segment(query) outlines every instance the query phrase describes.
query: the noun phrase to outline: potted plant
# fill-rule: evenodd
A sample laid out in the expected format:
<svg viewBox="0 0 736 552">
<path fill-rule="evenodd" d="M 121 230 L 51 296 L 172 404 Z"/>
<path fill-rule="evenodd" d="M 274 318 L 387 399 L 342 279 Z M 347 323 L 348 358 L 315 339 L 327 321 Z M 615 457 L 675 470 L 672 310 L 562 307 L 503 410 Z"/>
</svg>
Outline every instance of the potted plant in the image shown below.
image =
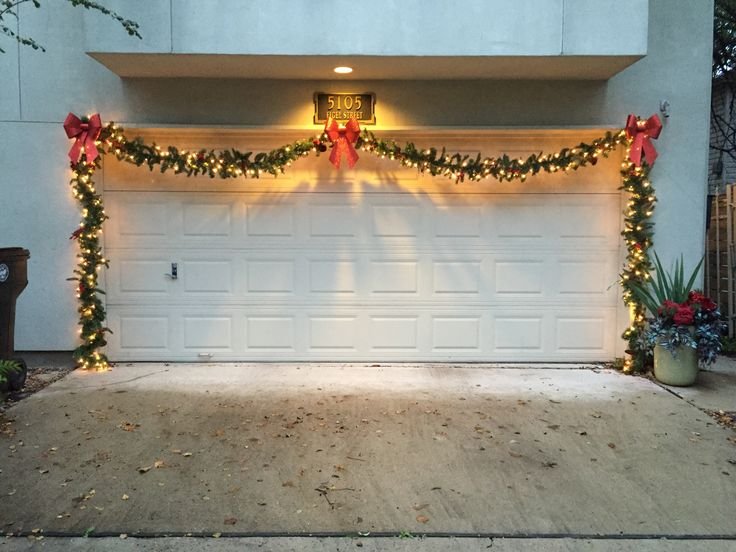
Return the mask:
<svg viewBox="0 0 736 552">
<path fill-rule="evenodd" d="M 24 386 L 27 374 L 25 363 L 14 360 L 0 360 L 0 392 L 15 391 L 19 391 Z"/>
<path fill-rule="evenodd" d="M 654 374 L 656 379 L 665 384 L 676 386 L 688 386 L 694 383 L 700 366 L 713 364 L 721 350 L 721 337 L 726 328 L 716 304 L 701 292 L 692 288 L 702 265 L 702 258 L 686 281 L 684 271 L 684 262 L 682 258 L 675 262 L 672 274 L 668 274 L 663 268 L 661 261 L 655 253 L 655 277 L 643 285 L 633 285 L 633 293 L 649 311 L 648 327 L 642 335 L 643 344 L 654 353 Z"/>
</svg>

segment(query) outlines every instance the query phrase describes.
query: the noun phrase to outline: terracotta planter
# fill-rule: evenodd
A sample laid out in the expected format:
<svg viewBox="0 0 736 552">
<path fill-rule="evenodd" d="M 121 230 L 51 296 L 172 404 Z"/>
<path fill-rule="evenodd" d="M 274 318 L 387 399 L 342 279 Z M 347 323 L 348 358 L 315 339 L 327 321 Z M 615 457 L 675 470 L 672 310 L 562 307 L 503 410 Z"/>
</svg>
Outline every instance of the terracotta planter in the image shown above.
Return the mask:
<svg viewBox="0 0 736 552">
<path fill-rule="evenodd" d="M 695 381 L 699 370 L 697 354 L 697 350 L 690 347 L 681 346 L 676 349 L 674 354 L 657 344 L 654 349 L 654 375 L 657 380 L 667 385 L 678 386 L 691 386 Z"/>
</svg>

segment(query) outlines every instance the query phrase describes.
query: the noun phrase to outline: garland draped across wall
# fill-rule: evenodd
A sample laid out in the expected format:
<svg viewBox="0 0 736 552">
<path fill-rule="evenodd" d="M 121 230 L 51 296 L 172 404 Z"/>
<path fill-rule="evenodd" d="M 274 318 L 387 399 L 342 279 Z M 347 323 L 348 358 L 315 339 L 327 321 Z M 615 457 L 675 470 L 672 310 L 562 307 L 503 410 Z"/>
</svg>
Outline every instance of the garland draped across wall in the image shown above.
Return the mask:
<svg viewBox="0 0 736 552">
<path fill-rule="evenodd" d="M 649 352 L 638 342 L 645 325 L 645 308 L 633 297 L 632 283 L 648 280 L 652 269 L 647 252 L 652 245 L 653 224 L 650 220 L 657 199 L 648 175 L 657 155 L 651 140 L 658 137 L 662 127 L 657 114 L 644 121 L 630 114 L 625 128 L 617 132 L 608 132 L 601 138 L 553 153 L 531 155 L 523 160 L 505 155 L 493 158 L 472 157 L 435 148 L 419 149 L 412 142 L 401 146 L 394 141 L 379 139 L 371 131 L 361 131 L 357 122 L 351 119 L 344 128 L 329 120 L 322 134 L 261 153 L 243 152 L 237 150 L 180 150 L 173 146 L 162 148 L 154 143 L 146 144 L 141 138 L 129 139 L 122 128 L 112 123 L 103 126 L 99 114 L 81 119 L 70 113 L 64 123 L 67 136 L 75 141 L 70 151 L 73 194 L 82 207 L 80 227 L 69 238 L 79 241 L 78 265 L 71 280 L 76 280 L 81 344 L 73 353 L 80 367 L 103 370 L 110 365 L 102 349 L 106 344 L 105 308 L 100 298 L 99 271 L 110 264 L 103 254 L 100 238 L 106 218 L 102 198 L 95 188 L 93 177 L 103 155 L 110 154 L 119 160 L 165 172 L 170 170 L 188 175 L 206 175 L 212 178 L 257 178 L 261 175 L 281 175 L 293 162 L 312 154 L 318 155 L 331 148 L 330 161 L 339 168 L 343 155 L 351 168 L 359 158 L 356 149 L 412 167 L 423 173 L 446 177 L 458 182 L 492 178 L 502 181 L 524 180 L 541 172 L 567 172 L 589 165 L 595 165 L 600 157 L 606 157 L 620 146 L 626 147 L 626 157 L 621 167 L 622 189 L 629 193 L 622 232 L 627 248 L 627 259 L 620 275 L 624 303 L 630 308 L 631 323 L 622 336 L 629 342 L 624 371 L 639 371 L 645 368 Z"/>
</svg>

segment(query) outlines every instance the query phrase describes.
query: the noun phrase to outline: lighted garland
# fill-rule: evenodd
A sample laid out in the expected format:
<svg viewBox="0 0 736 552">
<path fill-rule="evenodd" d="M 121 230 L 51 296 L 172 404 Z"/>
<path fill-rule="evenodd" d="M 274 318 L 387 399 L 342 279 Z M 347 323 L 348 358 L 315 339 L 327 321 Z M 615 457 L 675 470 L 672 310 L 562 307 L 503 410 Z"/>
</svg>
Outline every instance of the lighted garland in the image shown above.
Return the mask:
<svg viewBox="0 0 736 552">
<path fill-rule="evenodd" d="M 81 221 L 78 229 L 73 232 L 71 239 L 78 240 L 79 250 L 78 256 L 79 261 L 72 280 L 77 282 L 77 292 L 80 333 L 81 343 L 74 352 L 74 357 L 82 368 L 107 369 L 109 359 L 99 350 L 106 345 L 105 334 L 111 330 L 104 325 L 106 316 L 105 309 L 99 295 L 104 293 L 98 286 L 99 270 L 109 264 L 103 255 L 100 240 L 104 221 L 108 218 L 104 211 L 102 199 L 96 190 L 92 178 L 97 163 L 87 163 L 84 155 L 81 161 L 72 164 L 73 177 L 70 183 L 75 197 L 81 205 Z"/>
<path fill-rule="evenodd" d="M 327 132 L 262 153 L 243 152 L 236 149 L 222 150 L 181 150 L 173 146 L 163 148 L 153 143 L 148 145 L 140 138 L 128 139 L 121 127 L 112 123 L 96 129 L 94 135 L 66 133 L 71 137 L 77 137 L 77 159 L 72 162 L 73 177 L 71 183 L 75 196 L 82 207 L 80 228 L 71 236 L 79 241 L 79 262 L 73 279 L 78 282 L 81 345 L 75 350 L 75 357 L 82 368 L 106 369 L 109 359 L 99 350 L 106 345 L 105 309 L 98 295 L 104 293 L 98 286 L 98 271 L 109 262 L 103 255 L 99 239 L 106 216 L 101 197 L 95 189 L 92 177 L 99 161 L 88 162 L 91 150 L 82 148 L 85 140 L 101 154 L 110 154 L 122 161 L 166 172 L 171 170 L 189 176 L 206 175 L 212 178 L 258 178 L 264 174 L 280 175 L 295 161 L 311 154 L 319 155 L 335 144 Z M 641 149 L 641 140 L 627 129 L 608 133 L 601 138 L 550 154 L 533 154 L 525 158 L 467 156 L 433 148 L 419 149 L 411 143 L 401 146 L 395 142 L 380 139 L 366 129 L 355 139 L 355 147 L 381 158 L 387 158 L 434 176 L 443 176 L 456 181 L 480 181 L 489 177 L 501 181 L 525 180 L 530 176 L 540 173 L 568 172 L 589 165 L 595 165 L 600 157 L 606 157 L 622 144 L 627 147 L 626 161 L 622 165 L 623 189 L 630 194 L 625 215 L 624 237 L 627 247 L 627 263 L 620 275 L 624 301 L 631 310 L 632 322 L 623 335 L 629 345 L 625 371 L 638 371 L 645 368 L 648 351 L 637 341 L 645 325 L 643 306 L 635 300 L 631 290 L 632 284 L 649 279 L 651 267 L 647 253 L 652 244 L 653 225 L 650 221 L 656 199 L 648 177 L 650 168 L 645 161 L 635 165 L 629 153 L 632 145 Z M 644 148 L 648 158 L 652 155 Z"/>
<path fill-rule="evenodd" d="M 629 344 L 628 352 L 630 357 L 625 360 L 624 371 L 643 371 L 648 365 L 650 352 L 647 346 L 640 343 L 640 338 L 646 326 L 646 310 L 643 304 L 636 300 L 632 290 L 635 284 L 647 281 L 653 268 L 648 253 L 653 241 L 653 224 L 650 220 L 656 201 L 655 191 L 649 179 L 650 166 L 644 161 L 639 167 L 627 159 L 622 165 L 623 189 L 630 194 L 624 214 L 624 228 L 622 232 L 627 248 L 627 262 L 620 276 L 624 303 L 629 307 L 631 323 L 622 336 Z"/>
</svg>

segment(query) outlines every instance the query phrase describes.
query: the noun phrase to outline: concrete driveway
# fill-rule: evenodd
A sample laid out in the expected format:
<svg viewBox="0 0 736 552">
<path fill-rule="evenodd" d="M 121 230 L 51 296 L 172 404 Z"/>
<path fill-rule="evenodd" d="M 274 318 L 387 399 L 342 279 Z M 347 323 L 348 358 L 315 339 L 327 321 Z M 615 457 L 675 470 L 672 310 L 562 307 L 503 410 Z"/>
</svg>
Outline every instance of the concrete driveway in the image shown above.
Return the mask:
<svg viewBox="0 0 736 552">
<path fill-rule="evenodd" d="M 204 535 L 253 537 L 317 534 L 425 535 L 480 535 L 483 549 L 490 538 L 540 538 L 611 539 L 641 539 L 701 539 L 705 550 L 715 543 L 736 546 L 736 432 L 721 427 L 695 406 L 650 381 L 603 369 L 515 368 L 433 365 L 407 366 L 315 365 L 191 365 L 133 364 L 105 373 L 74 373 L 7 411 L 14 434 L 0 438 L 0 526 L 5 534 L 50 535 Z"/>
</svg>

